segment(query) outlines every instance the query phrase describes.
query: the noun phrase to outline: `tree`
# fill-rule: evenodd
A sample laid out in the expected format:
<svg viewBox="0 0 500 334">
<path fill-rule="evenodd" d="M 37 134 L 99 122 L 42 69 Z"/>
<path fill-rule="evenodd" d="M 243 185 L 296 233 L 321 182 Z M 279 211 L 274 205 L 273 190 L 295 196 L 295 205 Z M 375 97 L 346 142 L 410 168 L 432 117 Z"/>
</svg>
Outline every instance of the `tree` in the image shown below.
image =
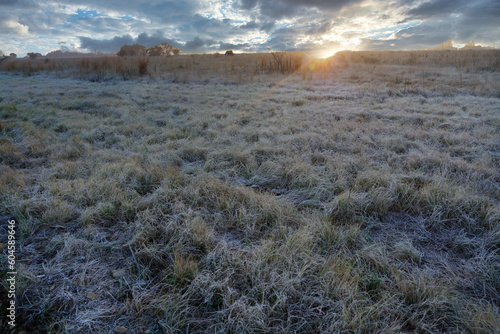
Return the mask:
<svg viewBox="0 0 500 334">
<path fill-rule="evenodd" d="M 3 54 L 3 53 L 0 49 L 0 62 L 9 58 L 8 56 Z"/>
<path fill-rule="evenodd" d="M 173 51 L 173 46 L 172 46 L 167 43 L 162 43 L 158 46 L 162 49 L 163 55 L 170 55 Z"/>
<path fill-rule="evenodd" d="M 32 60 L 36 59 L 37 58 L 43 56 L 39 53 L 29 52 L 31 53 L 27 53 L 27 56 Z"/>
<path fill-rule="evenodd" d="M 234 56 L 234 54 L 232 50 L 227 50 L 229 51 L 226 51 L 225 55 L 228 56 Z"/>
<path fill-rule="evenodd" d="M 147 50 L 147 54 L 150 56 L 162 56 L 162 48 L 159 46 L 154 46 L 148 49 Z"/>
<path fill-rule="evenodd" d="M 168 56 L 172 54 L 177 55 L 180 53 L 180 48 L 175 48 L 167 43 L 162 43 L 160 44 L 152 47 L 147 50 L 148 55 L 153 56 L 164 56 L 164 55 Z"/>
<path fill-rule="evenodd" d="M 146 47 L 143 46 L 138 44 L 134 44 L 134 45 L 123 45 L 117 53 L 118 56 L 132 56 L 130 57 L 139 56 L 143 56 L 147 55 L 147 51 Z"/>
<path fill-rule="evenodd" d="M 60 50 L 53 50 L 55 51 L 48 52 L 46 55 L 47 58 L 61 58 L 63 56 L 63 52 Z"/>
<path fill-rule="evenodd" d="M 274 51 L 270 48 L 267 49 L 270 51 L 274 61 L 275 69 L 284 73 L 286 69 L 285 68 L 285 59 L 286 51 Z"/>
</svg>

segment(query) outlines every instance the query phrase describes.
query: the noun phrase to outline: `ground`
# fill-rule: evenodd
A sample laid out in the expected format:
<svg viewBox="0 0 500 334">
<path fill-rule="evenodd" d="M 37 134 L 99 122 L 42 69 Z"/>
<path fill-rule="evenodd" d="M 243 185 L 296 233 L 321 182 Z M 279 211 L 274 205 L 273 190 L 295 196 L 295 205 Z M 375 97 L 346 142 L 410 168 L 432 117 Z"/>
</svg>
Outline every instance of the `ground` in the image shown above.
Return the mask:
<svg viewBox="0 0 500 334">
<path fill-rule="evenodd" d="M 495 71 L 459 71 L 455 68 L 368 64 L 335 67 L 324 72 L 266 73 L 224 79 L 187 76 L 182 80 L 149 76 L 124 81 L 117 77 L 96 82 L 49 73 L 28 76 L 0 73 L 0 189 L 1 243 L 6 244 L 8 219 L 16 220 L 18 326 L 28 332 L 109 333 L 117 332 L 142 333 L 300 333 L 445 332 L 496 333 L 500 327 L 500 205 L 500 105 L 499 74 Z M 1 257 L 2 277 L 7 273 L 7 253 L 5 248 Z"/>
</svg>

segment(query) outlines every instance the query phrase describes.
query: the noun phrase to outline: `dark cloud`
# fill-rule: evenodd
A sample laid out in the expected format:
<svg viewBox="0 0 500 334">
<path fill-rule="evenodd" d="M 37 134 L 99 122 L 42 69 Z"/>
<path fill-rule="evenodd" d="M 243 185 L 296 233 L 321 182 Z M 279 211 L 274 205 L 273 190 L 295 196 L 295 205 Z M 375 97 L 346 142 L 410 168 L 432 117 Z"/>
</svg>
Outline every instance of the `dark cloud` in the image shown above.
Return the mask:
<svg viewBox="0 0 500 334">
<path fill-rule="evenodd" d="M 470 6 L 467 11 L 462 12 L 460 17 L 463 25 L 477 25 L 479 31 L 482 28 L 487 28 L 484 26 L 491 26 L 492 29 L 496 27 L 497 35 L 499 31 L 498 27 L 500 26 L 500 2 L 496 1 L 485 1 Z"/>
<path fill-rule="evenodd" d="M 263 23 L 260 28 L 260 30 L 267 32 L 270 32 L 275 26 L 276 25 L 274 21 L 270 21 L 270 22 Z"/>
<path fill-rule="evenodd" d="M 110 53 L 116 52 L 125 44 L 131 45 L 137 43 L 149 48 L 149 47 L 163 43 L 167 43 L 175 47 L 183 46 L 182 44 L 166 37 L 161 32 L 157 32 L 152 35 L 145 33 L 140 34 L 137 38 L 132 37 L 131 35 L 117 36 L 111 39 L 106 39 L 100 40 L 87 37 L 79 37 L 81 48 L 91 51 L 97 50 L 101 52 Z"/>
<path fill-rule="evenodd" d="M 264 1 L 259 3 L 260 7 L 260 11 L 261 15 L 268 16 L 275 19 L 280 19 L 284 17 L 291 17 L 297 14 L 301 6 L 293 5 L 288 4 L 286 0 L 280 0 L 276 1 Z"/>
<path fill-rule="evenodd" d="M 197 36 L 192 40 L 185 43 L 183 50 L 184 52 L 188 52 L 199 51 L 202 47 L 206 46 L 207 42 L 198 36 Z"/>
<path fill-rule="evenodd" d="M 452 37 L 449 32 L 452 31 L 455 24 L 453 21 L 431 21 L 416 26 L 401 30 L 395 34 L 394 38 L 386 40 L 377 40 L 363 39 L 359 49 L 366 50 L 413 50 L 424 49 L 439 45 Z"/>
<path fill-rule="evenodd" d="M 136 39 L 135 42 L 139 44 L 143 45 L 149 48 L 150 47 L 161 44 L 162 43 L 167 43 L 175 47 L 178 47 L 182 45 L 178 42 L 172 39 L 166 37 L 163 33 L 158 31 L 151 35 L 145 32 L 140 34 Z"/>
<path fill-rule="evenodd" d="M 440 44 L 450 38 L 459 43 L 464 43 L 468 40 L 472 39 L 478 42 L 486 43 L 500 39 L 500 30 L 498 29 L 500 17 L 500 2 L 493 0 L 488 0 L 473 2 L 462 0 L 455 1 L 437 0 L 426 2 L 405 12 L 406 17 L 405 22 L 409 22 L 415 20 L 421 20 L 421 23 L 417 26 L 400 31 L 396 36 L 396 40 L 379 42 L 375 41 L 364 45 L 385 49 L 394 45 L 392 48 L 410 48 L 415 49 L 422 48 L 426 48 Z"/>
<path fill-rule="evenodd" d="M 199 7 L 199 2 L 195 1 L 162 1 L 158 3 L 143 2 L 138 5 L 137 9 L 141 14 L 153 19 L 156 22 L 164 23 L 168 24 L 185 22 L 192 19 L 193 15 L 195 15 Z"/>
<path fill-rule="evenodd" d="M 80 41 L 81 48 L 89 50 L 95 50 L 106 53 L 116 52 L 124 45 L 129 44 L 127 45 L 135 44 L 135 39 L 130 35 L 125 35 L 120 37 L 116 35 L 114 38 L 110 39 L 99 40 L 88 37 L 79 37 Z"/>
<path fill-rule="evenodd" d="M 414 3 L 418 1 L 419 0 L 400 0 L 395 4 L 399 7 L 406 6 L 410 6 L 414 4 Z"/>
<path fill-rule="evenodd" d="M 243 9 L 250 10 L 252 9 L 257 5 L 258 1 L 259 0 L 241 0 L 241 5 Z"/>
<path fill-rule="evenodd" d="M 183 26 L 188 25 L 193 28 L 197 33 L 205 35 L 209 34 L 215 38 L 221 38 L 220 34 L 226 35 L 229 30 L 234 28 L 232 25 L 233 21 L 229 19 L 225 19 L 221 20 L 207 18 L 196 13 L 188 23 Z"/>
<path fill-rule="evenodd" d="M 0 0 L 0 6 L 9 6 L 16 5 L 20 2 L 17 0 Z"/>
<path fill-rule="evenodd" d="M 265 0 L 241 0 L 239 4 L 235 5 L 237 8 L 247 10 L 253 10 L 258 9 L 261 15 L 277 19 L 285 17 L 290 17 L 296 15 L 303 14 L 304 10 L 315 8 L 320 10 L 333 11 L 338 10 L 346 6 L 362 2 L 364 0 L 338 0 L 334 1 L 330 0 L 275 0 L 271 1 Z"/>
<path fill-rule="evenodd" d="M 0 7 L 3 6 L 7 7 L 7 6 L 11 7 L 22 8 L 33 8 L 38 7 L 36 4 L 36 2 L 31 0 L 0 0 Z"/>
<path fill-rule="evenodd" d="M 259 28 L 259 24 L 254 21 L 251 21 L 239 27 L 242 29 L 246 29 L 250 30 L 257 29 Z"/>
<path fill-rule="evenodd" d="M 329 21 L 318 24 L 314 24 L 307 30 L 306 34 L 309 35 L 323 35 L 331 31 L 332 27 L 332 23 Z"/>
<path fill-rule="evenodd" d="M 432 0 L 424 3 L 414 8 L 409 9 L 406 13 L 406 21 L 418 19 L 428 19 L 447 20 L 451 17 L 459 20 L 457 28 L 459 31 L 461 25 L 473 26 L 477 26 L 478 30 L 485 26 L 491 26 L 490 28 L 498 27 L 498 22 L 500 22 L 500 2 L 496 0 L 471 1 L 463 0 L 450 1 L 446 0 Z"/>
<path fill-rule="evenodd" d="M 295 39 L 290 36 L 281 35 L 281 36 L 274 37 L 267 41 L 266 46 L 273 50 L 280 51 L 297 51 L 295 44 Z"/>
<path fill-rule="evenodd" d="M 425 18 L 446 15 L 463 12 L 468 6 L 471 2 L 467 0 L 433 0 L 421 4 L 418 7 L 409 9 L 406 14 L 412 18 Z"/>
</svg>

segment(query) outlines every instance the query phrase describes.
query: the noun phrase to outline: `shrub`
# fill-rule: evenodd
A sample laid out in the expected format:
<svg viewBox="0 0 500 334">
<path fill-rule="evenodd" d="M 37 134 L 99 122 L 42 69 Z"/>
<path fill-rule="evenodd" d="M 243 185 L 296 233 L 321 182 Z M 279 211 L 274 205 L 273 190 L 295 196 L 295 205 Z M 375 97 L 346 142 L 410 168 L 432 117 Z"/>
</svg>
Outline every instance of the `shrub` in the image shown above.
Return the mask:
<svg viewBox="0 0 500 334">
<path fill-rule="evenodd" d="M 140 76 L 144 76 L 148 74 L 148 69 L 149 59 L 147 58 L 140 58 L 136 59 L 136 62 L 138 70 Z"/>
</svg>

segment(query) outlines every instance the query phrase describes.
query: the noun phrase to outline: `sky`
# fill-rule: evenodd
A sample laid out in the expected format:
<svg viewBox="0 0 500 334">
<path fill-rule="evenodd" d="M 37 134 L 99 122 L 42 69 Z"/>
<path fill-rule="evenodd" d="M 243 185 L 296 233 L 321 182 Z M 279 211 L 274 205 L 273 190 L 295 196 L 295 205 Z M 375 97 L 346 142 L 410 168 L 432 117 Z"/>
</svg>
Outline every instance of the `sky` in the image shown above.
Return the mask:
<svg viewBox="0 0 500 334">
<path fill-rule="evenodd" d="M 281 51 L 306 51 L 320 57 L 327 57 L 340 50 L 415 50 L 436 46 L 452 38 L 455 46 L 461 46 L 471 39 L 483 46 L 500 46 L 500 0 L 395 0 L 391 1 L 371 0 L 205 0 L 201 1 L 181 0 L 164 1 L 150 0 L 70 0 L 66 1 L 14 0 L 0 0 L 0 49 L 5 54 L 15 53 L 21 57 L 30 52 L 46 53 L 56 50 L 69 51 L 114 53 L 123 45 L 137 43 L 149 47 L 165 42 L 181 49 L 183 53 L 201 53 L 224 52 L 229 49 L 239 52 L 261 52 L 269 49 Z"/>
</svg>

